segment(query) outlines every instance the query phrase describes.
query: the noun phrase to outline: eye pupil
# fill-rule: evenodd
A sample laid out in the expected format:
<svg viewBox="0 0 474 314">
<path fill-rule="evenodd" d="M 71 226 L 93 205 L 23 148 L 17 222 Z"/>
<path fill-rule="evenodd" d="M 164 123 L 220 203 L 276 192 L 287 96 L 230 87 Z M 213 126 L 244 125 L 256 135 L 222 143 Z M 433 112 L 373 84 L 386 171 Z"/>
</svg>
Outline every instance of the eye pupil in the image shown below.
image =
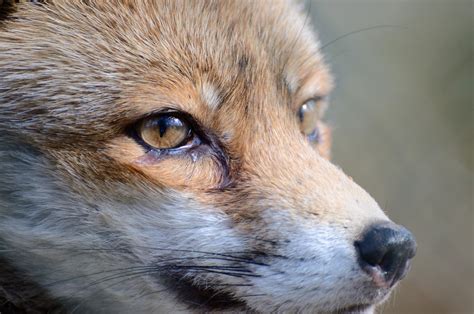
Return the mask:
<svg viewBox="0 0 474 314">
<path fill-rule="evenodd" d="M 163 137 L 168 130 L 172 128 L 178 129 L 184 127 L 183 122 L 177 118 L 172 116 L 165 116 L 163 117 L 159 117 L 157 122 L 159 131 L 160 137 Z"/>
<path fill-rule="evenodd" d="M 160 119 L 158 122 L 160 137 L 164 137 L 163 136 L 165 133 L 168 127 L 167 125 L 167 121 L 164 119 Z"/>
</svg>

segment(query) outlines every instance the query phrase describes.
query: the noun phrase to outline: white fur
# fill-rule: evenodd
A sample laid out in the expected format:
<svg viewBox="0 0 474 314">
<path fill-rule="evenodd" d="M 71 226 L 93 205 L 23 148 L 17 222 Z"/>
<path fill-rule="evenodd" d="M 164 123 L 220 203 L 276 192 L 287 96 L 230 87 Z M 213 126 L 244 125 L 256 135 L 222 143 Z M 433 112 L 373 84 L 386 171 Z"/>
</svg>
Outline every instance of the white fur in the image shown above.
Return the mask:
<svg viewBox="0 0 474 314">
<path fill-rule="evenodd" d="M 220 104 L 221 103 L 221 99 L 217 88 L 211 84 L 207 82 L 204 82 L 201 89 L 201 94 L 203 99 L 205 103 L 211 110 L 215 110 Z"/>
</svg>

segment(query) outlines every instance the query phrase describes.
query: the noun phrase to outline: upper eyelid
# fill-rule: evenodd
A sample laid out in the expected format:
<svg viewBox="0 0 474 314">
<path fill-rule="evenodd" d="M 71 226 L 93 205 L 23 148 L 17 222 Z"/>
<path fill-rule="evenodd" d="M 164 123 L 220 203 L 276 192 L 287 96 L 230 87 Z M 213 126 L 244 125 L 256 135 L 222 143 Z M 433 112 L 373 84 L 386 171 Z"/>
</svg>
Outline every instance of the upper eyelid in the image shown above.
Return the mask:
<svg viewBox="0 0 474 314">
<path fill-rule="evenodd" d="M 328 96 L 320 95 L 316 95 L 308 98 L 305 98 L 305 100 L 298 104 L 298 108 L 299 108 L 305 104 L 310 101 L 313 101 L 317 103 L 321 103 L 327 101 Z"/>
<path fill-rule="evenodd" d="M 125 126 L 125 133 L 128 133 L 129 130 L 135 128 L 139 124 L 145 120 L 155 117 L 159 117 L 161 115 L 168 114 L 184 120 L 185 120 L 193 131 L 201 132 L 204 128 L 202 126 L 203 124 L 191 114 L 180 109 L 175 108 L 171 107 L 166 107 L 151 111 L 136 118 Z"/>
<path fill-rule="evenodd" d="M 180 109 L 171 107 L 164 107 L 159 109 L 153 110 L 135 118 L 131 124 L 135 124 L 148 118 L 156 117 L 160 115 L 167 114 L 176 115 L 177 117 L 181 117 L 186 119 L 187 120 L 195 120 L 193 116 L 190 114 Z"/>
<path fill-rule="evenodd" d="M 327 96 L 321 95 L 318 95 L 314 96 L 307 98 L 299 105 L 301 106 L 310 101 L 321 102 L 325 101 L 327 98 Z"/>
</svg>

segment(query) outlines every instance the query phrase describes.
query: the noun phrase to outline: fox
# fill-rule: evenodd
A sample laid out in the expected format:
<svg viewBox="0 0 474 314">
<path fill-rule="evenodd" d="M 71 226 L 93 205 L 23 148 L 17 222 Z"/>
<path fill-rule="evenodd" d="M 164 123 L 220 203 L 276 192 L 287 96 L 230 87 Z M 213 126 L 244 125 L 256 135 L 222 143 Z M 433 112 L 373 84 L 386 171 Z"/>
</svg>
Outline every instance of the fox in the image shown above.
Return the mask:
<svg viewBox="0 0 474 314">
<path fill-rule="evenodd" d="M 391 221 L 374 199 L 330 160 L 331 130 L 323 121 L 334 79 L 321 51 L 321 45 L 301 2 L 290 0 L 259 1 L 255 0 L 55 0 L 47 1 L 0 1 L 0 313 L 173 313 L 236 312 L 259 313 L 372 313 L 386 300 L 409 269 L 417 248 L 414 237 L 406 228 Z"/>
</svg>

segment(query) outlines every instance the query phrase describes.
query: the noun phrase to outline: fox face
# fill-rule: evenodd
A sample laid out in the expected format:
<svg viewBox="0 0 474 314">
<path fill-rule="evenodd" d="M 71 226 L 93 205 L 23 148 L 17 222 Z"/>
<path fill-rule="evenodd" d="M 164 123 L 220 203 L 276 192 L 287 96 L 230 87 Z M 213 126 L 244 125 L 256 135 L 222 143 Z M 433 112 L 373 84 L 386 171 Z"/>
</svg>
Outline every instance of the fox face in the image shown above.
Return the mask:
<svg viewBox="0 0 474 314">
<path fill-rule="evenodd" d="M 1 278 L 1 288 L 27 299 L 43 293 L 68 310 L 83 312 L 196 312 L 230 310 L 257 312 L 370 312 L 389 295 L 395 284 L 405 275 L 416 246 L 409 231 L 391 222 L 372 198 L 330 161 L 330 129 L 321 121 L 333 81 L 300 5 L 287 1 L 116 1 L 53 1 L 42 4 L 26 3 L 9 7 L 9 14 L 0 25 L 0 258 L 16 271 L 16 279 L 33 283 L 29 288 L 20 289 L 14 279 Z"/>
</svg>

